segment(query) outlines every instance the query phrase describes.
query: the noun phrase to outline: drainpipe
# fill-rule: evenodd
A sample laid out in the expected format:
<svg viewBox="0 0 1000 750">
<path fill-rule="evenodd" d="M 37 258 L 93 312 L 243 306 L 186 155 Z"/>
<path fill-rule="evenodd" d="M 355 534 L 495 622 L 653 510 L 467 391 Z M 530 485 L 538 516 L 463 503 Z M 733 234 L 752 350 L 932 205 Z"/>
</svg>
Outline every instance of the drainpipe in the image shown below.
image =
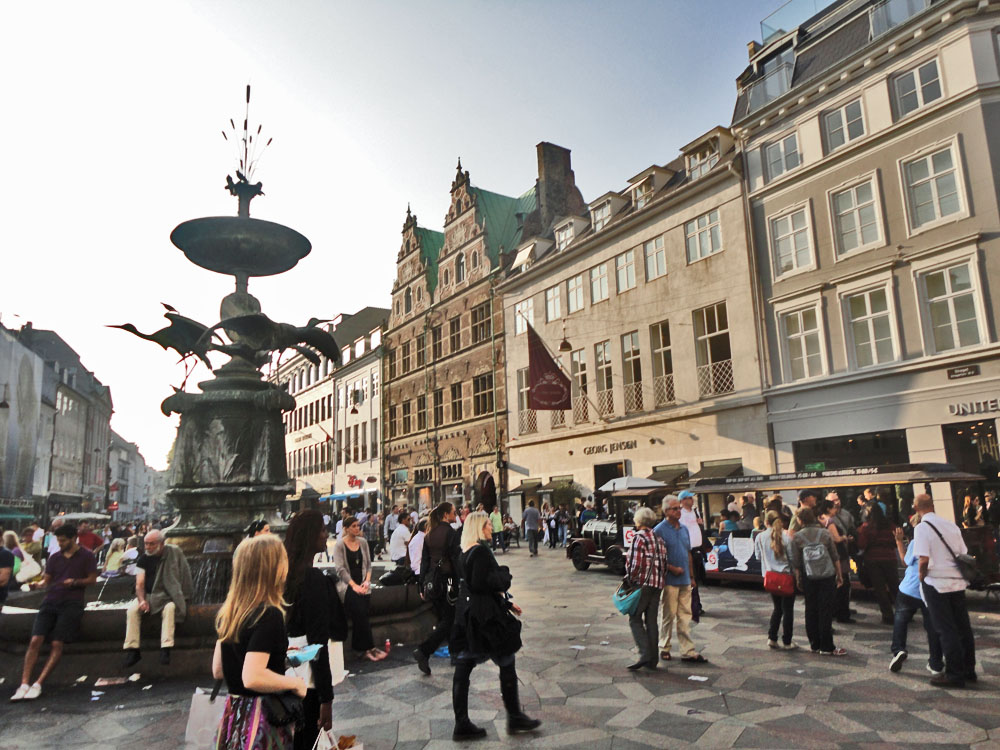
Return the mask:
<svg viewBox="0 0 1000 750">
<path fill-rule="evenodd" d="M 494 324 L 494 304 L 496 289 L 496 276 L 501 267 L 498 262 L 498 267 L 491 271 L 489 279 L 490 287 L 490 336 L 491 358 L 493 377 L 493 393 L 494 407 L 493 411 L 494 431 L 494 443 L 496 455 L 496 466 L 500 480 L 497 501 L 497 507 L 501 507 L 501 499 L 506 493 L 506 479 L 507 475 L 506 468 L 503 464 L 503 452 L 499 442 L 497 383 L 497 362 L 495 341 L 496 337 L 496 328 Z M 501 345 L 505 340 L 501 338 Z"/>
</svg>

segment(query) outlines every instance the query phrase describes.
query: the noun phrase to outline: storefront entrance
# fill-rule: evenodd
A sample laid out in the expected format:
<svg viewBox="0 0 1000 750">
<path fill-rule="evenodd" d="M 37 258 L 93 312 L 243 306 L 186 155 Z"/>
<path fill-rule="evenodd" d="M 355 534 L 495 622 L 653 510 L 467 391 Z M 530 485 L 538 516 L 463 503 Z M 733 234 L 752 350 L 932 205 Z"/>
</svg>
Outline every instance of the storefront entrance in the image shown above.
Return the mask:
<svg viewBox="0 0 1000 750">
<path fill-rule="evenodd" d="M 996 420 L 987 419 L 970 422 L 952 423 L 941 426 L 947 462 L 959 470 L 983 475 L 987 480 L 972 486 L 952 483 L 952 496 L 956 519 L 962 517 L 964 499 L 966 495 L 978 496 L 983 502 L 985 490 L 1000 490 L 1000 451 L 998 447 Z"/>
</svg>

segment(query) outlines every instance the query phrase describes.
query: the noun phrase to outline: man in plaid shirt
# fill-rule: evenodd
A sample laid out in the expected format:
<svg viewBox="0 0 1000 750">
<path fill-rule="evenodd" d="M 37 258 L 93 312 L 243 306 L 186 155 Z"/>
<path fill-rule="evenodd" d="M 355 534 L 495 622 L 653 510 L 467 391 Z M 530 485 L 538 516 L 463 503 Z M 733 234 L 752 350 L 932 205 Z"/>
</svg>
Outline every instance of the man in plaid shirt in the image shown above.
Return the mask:
<svg viewBox="0 0 1000 750">
<path fill-rule="evenodd" d="M 657 621 L 661 592 L 666 581 L 667 549 L 663 541 L 651 531 L 658 520 L 656 512 L 646 507 L 637 510 L 634 519 L 637 530 L 633 538 L 626 565 L 626 575 L 629 581 L 641 588 L 639 601 L 635 611 L 628 618 L 633 637 L 640 654 L 639 661 L 629 666 L 629 670 L 635 671 L 643 667 L 655 671 L 658 661 L 658 625 Z"/>
</svg>

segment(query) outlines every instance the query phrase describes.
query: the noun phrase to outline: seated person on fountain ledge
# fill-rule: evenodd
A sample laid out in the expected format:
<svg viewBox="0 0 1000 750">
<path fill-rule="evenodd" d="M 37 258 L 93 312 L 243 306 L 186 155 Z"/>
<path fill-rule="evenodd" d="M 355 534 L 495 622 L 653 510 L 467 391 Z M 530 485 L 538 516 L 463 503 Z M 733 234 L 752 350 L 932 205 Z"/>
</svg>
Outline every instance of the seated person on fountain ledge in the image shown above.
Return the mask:
<svg viewBox="0 0 1000 750">
<path fill-rule="evenodd" d="M 142 614 L 161 614 L 161 664 L 170 664 L 170 650 L 174 644 L 175 623 L 181 623 L 185 619 L 189 602 L 193 594 L 193 584 L 190 568 L 182 550 L 178 546 L 165 543 L 162 532 L 154 529 L 144 536 L 145 551 L 136 562 L 136 600 L 129 605 L 126 616 L 126 636 L 123 648 L 127 652 L 122 666 L 128 669 L 140 660 L 140 631 Z"/>
</svg>

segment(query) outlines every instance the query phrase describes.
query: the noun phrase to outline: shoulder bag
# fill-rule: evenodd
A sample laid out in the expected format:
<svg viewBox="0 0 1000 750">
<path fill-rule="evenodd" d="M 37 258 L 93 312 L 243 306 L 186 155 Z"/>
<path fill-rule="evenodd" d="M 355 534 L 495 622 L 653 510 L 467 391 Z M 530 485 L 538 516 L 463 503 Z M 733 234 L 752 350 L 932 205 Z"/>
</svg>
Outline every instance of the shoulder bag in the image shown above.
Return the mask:
<svg viewBox="0 0 1000 750">
<path fill-rule="evenodd" d="M 631 582 L 626 575 L 612 597 L 612 600 L 616 608 L 622 615 L 630 615 L 634 614 L 638 606 L 640 596 L 642 587 Z M 629 561 L 628 568 L 631 570 L 637 544 L 633 541 L 629 553 Z"/>
<path fill-rule="evenodd" d="M 956 554 L 944 539 L 939 530 L 932 524 L 926 521 L 922 521 L 932 528 L 952 556 L 961 575 L 972 587 L 977 588 L 982 586 L 983 581 L 983 577 L 978 568 L 977 560 L 972 555 L 966 554 Z"/>
<path fill-rule="evenodd" d="M 795 585 L 794 578 L 791 574 L 772 571 L 766 571 L 764 575 L 763 586 L 766 591 L 775 595 L 784 597 L 793 596 L 795 592 Z"/>
<path fill-rule="evenodd" d="M 304 718 L 303 700 L 292 691 L 277 693 L 270 693 L 262 696 L 262 702 L 266 718 L 270 725 L 276 727 L 284 727 L 293 724 L 300 727 Z"/>
<path fill-rule="evenodd" d="M 21 550 L 24 557 L 18 570 L 15 574 L 16 581 L 20 583 L 24 583 L 32 580 L 42 573 L 42 569 L 39 563 L 35 561 L 31 555 Z"/>
</svg>

